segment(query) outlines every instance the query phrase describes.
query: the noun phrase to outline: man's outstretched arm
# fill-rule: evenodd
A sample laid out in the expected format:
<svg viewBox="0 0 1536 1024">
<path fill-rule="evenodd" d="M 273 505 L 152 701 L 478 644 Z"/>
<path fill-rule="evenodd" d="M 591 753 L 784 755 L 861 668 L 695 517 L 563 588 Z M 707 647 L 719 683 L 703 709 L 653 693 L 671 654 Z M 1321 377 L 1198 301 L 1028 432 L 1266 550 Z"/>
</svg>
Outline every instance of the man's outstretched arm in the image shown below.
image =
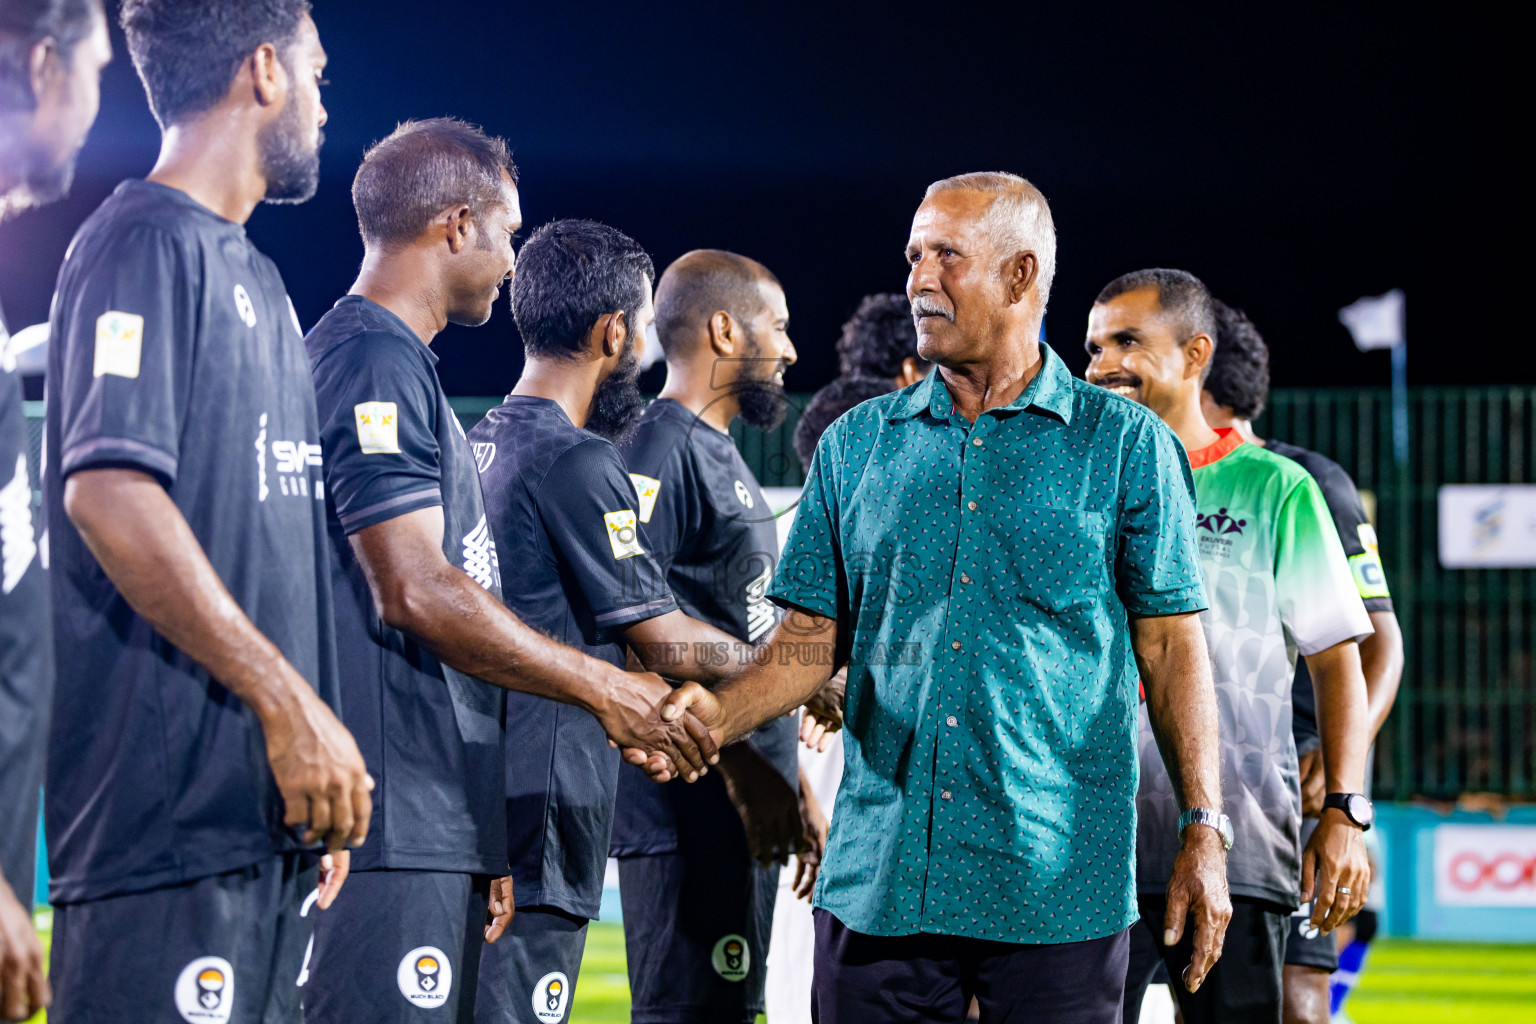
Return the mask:
<svg viewBox="0 0 1536 1024">
<path fill-rule="evenodd" d="M 706 726 L 718 747 L 732 742 L 766 722 L 795 710 L 822 687 L 839 667 L 834 662 L 838 633 L 836 620 L 794 608 L 776 627 L 753 663 L 711 691 L 691 682 L 672 692 L 660 705 L 660 718 L 675 723 L 689 711 Z M 645 763 L 645 749 L 625 749 L 624 757 L 634 765 Z M 648 764 L 645 769 L 656 777 Z"/>
<path fill-rule="evenodd" d="M 1149 720 L 1182 809 L 1201 808 L 1221 812 L 1218 717 L 1205 637 L 1196 612 L 1164 616 L 1131 616 L 1133 648 L 1146 693 Z M 1196 991 L 1221 955 L 1224 935 L 1232 913 L 1226 878 L 1226 853 L 1222 839 L 1213 828 L 1193 825 L 1186 829 L 1167 889 L 1164 943 L 1170 945 L 1180 940 L 1188 914 L 1195 917 L 1194 953 L 1183 981 L 1190 992 Z"/>
<path fill-rule="evenodd" d="M 441 506 L 431 506 L 367 527 L 349 537 L 367 579 L 378 614 L 385 623 L 414 637 L 446 665 L 503 688 L 535 694 L 584 708 L 594 715 L 617 746 L 642 748 L 671 762 L 657 767 L 663 775 L 679 772 L 692 781 L 718 759 L 718 752 L 704 727 L 690 715 L 663 723 L 656 711 L 658 703 L 673 690 L 658 675 L 630 673 L 559 643 L 528 626 L 494 596 L 453 565 L 443 555 L 444 518 Z"/>
</svg>

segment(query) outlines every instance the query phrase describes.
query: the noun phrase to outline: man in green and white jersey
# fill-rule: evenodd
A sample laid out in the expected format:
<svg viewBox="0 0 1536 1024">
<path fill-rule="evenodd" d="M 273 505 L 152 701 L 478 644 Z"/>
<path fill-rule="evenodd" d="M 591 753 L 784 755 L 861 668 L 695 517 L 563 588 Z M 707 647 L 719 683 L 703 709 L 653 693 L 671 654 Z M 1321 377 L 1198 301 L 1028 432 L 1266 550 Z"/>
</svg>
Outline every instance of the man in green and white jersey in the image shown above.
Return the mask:
<svg viewBox="0 0 1536 1024">
<path fill-rule="evenodd" d="M 1291 910 L 1316 894 L 1312 921 L 1329 931 L 1358 912 L 1368 889 L 1369 869 L 1361 833 L 1370 823 L 1369 803 L 1361 794 L 1370 721 L 1357 641 L 1372 631 L 1321 493 L 1312 478 L 1296 463 L 1246 442 L 1237 431 L 1212 429 L 1201 414 L 1201 386 L 1214 349 L 1216 330 L 1212 299 L 1200 280 L 1180 270 L 1148 270 L 1122 276 L 1102 290 L 1090 315 L 1086 346 L 1091 359 L 1087 379 L 1153 409 L 1184 443 L 1192 469 L 1197 512 L 1196 535 L 1211 609 L 1202 614 L 1219 701 L 1224 829 L 1230 843 L 1228 878 L 1234 910 L 1223 957 L 1196 995 L 1174 986 L 1186 1024 L 1208 1021 L 1281 1021 L 1281 971 Z M 1138 891 L 1145 928 L 1133 930 L 1125 1019 L 1135 1020 L 1142 994 L 1160 958 L 1177 977 L 1190 953 L 1152 930 L 1165 917 L 1161 881 L 1172 868 L 1183 826 L 1170 781 L 1143 715 L 1138 798 Z M 1301 813 L 1296 754 L 1291 729 L 1291 686 L 1297 653 L 1305 657 L 1315 682 L 1331 805 L 1303 852 L 1299 839 Z"/>
</svg>

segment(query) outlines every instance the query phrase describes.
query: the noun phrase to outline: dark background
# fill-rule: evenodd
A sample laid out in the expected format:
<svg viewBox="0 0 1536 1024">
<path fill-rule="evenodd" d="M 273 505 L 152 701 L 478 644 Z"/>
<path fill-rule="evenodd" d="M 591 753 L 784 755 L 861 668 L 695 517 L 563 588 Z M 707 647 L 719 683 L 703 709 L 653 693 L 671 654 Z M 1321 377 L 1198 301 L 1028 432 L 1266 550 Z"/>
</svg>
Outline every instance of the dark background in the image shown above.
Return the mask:
<svg viewBox="0 0 1536 1024">
<path fill-rule="evenodd" d="M 1118 273 L 1149 265 L 1181 266 L 1202 276 L 1218 296 L 1247 309 L 1271 342 L 1276 386 L 1385 385 L 1386 353 L 1356 353 L 1335 311 L 1357 297 L 1403 286 L 1409 295 L 1410 380 L 1416 385 L 1526 382 L 1510 327 L 1520 321 L 1529 171 L 1513 140 L 1525 135 L 1516 8 L 1291 8 L 1274 13 L 1205 5 L 1164 12 L 1147 6 L 898 4 L 676 4 L 317 1 L 315 17 L 331 60 L 324 98 L 330 114 L 319 195 L 303 207 L 260 207 L 248 231 L 281 268 L 302 322 L 310 326 L 350 284 L 361 255 L 348 192 L 361 152 L 403 118 L 457 114 L 509 139 L 520 166 L 526 224 L 575 215 L 612 222 L 648 247 L 660 267 L 691 247 L 728 247 L 764 261 L 785 283 L 800 360 L 786 380 L 791 391 L 814 390 L 834 374 L 837 329 L 865 292 L 904 288 L 903 246 L 912 213 L 929 181 L 961 171 L 1007 169 L 1030 177 L 1050 199 L 1059 235 L 1058 274 L 1046 325 L 1049 341 L 1079 373 L 1084 317 L 1097 290 Z M 83 153 L 73 197 L 0 227 L 0 289 L 13 329 L 45 319 L 55 271 L 75 227 L 121 178 L 147 172 L 159 137 L 117 31 L 115 60 L 105 73 L 102 113 Z M 434 346 L 450 394 L 501 394 L 514 382 L 522 352 L 504 302 L 484 329 L 451 328 Z"/>
</svg>

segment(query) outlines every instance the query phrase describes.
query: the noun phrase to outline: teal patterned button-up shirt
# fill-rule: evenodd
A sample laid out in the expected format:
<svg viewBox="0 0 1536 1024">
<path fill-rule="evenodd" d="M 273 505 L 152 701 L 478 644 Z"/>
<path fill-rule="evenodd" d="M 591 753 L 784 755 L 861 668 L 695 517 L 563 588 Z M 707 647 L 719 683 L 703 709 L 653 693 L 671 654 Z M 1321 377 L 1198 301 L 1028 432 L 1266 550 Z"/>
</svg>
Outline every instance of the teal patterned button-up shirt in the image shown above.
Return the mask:
<svg viewBox="0 0 1536 1024">
<path fill-rule="evenodd" d="M 880 935 L 940 933 L 1019 943 L 1061 943 L 1109 936 L 1134 922 L 1138 693 L 1127 614 L 1163 615 L 1204 609 L 1188 463 L 1178 440 L 1154 415 L 1133 402 L 1070 376 L 1059 357 L 1042 344 L 1043 368 L 1016 401 L 966 422 L 937 373 L 899 392 L 863 403 L 836 421 L 821 439 L 769 597 L 837 621 L 840 647 L 850 656 L 845 717 L 845 770 L 814 902 L 855 931 Z"/>
</svg>

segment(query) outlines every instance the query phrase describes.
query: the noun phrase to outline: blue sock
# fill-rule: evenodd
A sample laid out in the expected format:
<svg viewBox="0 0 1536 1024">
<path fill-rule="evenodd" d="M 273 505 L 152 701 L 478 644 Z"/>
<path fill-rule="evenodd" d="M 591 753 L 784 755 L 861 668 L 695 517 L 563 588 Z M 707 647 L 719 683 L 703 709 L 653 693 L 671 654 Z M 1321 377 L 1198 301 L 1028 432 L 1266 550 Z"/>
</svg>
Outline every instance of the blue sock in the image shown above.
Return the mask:
<svg viewBox="0 0 1536 1024">
<path fill-rule="evenodd" d="M 1369 945 L 1356 939 L 1338 953 L 1338 969 L 1330 977 L 1330 1015 L 1337 1015 L 1341 1010 L 1350 992 L 1358 982 Z"/>
</svg>

